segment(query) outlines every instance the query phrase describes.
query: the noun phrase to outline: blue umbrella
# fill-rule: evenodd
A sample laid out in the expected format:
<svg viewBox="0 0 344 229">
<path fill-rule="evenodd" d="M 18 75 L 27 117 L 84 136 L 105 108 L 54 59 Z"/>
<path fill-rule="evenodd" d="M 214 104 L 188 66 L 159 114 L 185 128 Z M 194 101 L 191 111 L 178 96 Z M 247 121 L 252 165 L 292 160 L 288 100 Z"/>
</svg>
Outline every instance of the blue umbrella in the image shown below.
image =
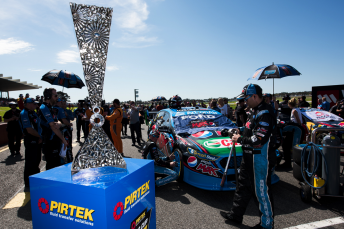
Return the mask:
<svg viewBox="0 0 344 229">
<path fill-rule="evenodd" d="M 277 78 L 283 78 L 289 76 L 301 75 L 301 73 L 293 67 L 289 65 L 283 64 L 274 64 L 274 63 L 271 65 L 262 67 L 257 69 L 253 75 L 253 76 L 248 79 L 249 80 L 254 80 L 273 79 L 273 95 L 274 93 L 274 79 Z"/>
<path fill-rule="evenodd" d="M 151 101 L 159 101 L 166 100 L 166 98 L 162 96 L 156 96 L 158 97 L 154 97 Z"/>
<path fill-rule="evenodd" d="M 44 81 L 45 81 L 53 85 L 57 85 L 62 86 L 68 88 L 78 88 L 80 89 L 85 86 L 83 82 L 80 77 L 73 73 L 61 70 L 54 70 L 50 71 L 44 75 L 43 76 L 41 80 Z"/>
</svg>

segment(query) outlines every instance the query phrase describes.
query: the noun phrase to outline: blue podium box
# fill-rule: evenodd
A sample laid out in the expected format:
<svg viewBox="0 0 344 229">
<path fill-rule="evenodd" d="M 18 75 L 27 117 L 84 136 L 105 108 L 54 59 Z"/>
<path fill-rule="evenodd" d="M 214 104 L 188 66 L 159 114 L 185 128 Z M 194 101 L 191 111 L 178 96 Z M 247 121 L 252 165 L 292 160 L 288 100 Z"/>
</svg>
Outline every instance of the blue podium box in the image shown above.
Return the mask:
<svg viewBox="0 0 344 229">
<path fill-rule="evenodd" d="M 108 175 L 108 178 L 113 176 L 113 180 L 106 182 L 87 182 L 85 183 L 71 179 L 71 163 L 34 175 L 30 177 L 30 190 L 33 228 L 99 228 L 156 229 L 155 190 L 154 161 L 148 160 L 125 158 L 127 165 L 127 172 L 121 175 L 117 174 Z M 113 167 L 106 167 L 106 169 L 113 169 Z"/>
</svg>

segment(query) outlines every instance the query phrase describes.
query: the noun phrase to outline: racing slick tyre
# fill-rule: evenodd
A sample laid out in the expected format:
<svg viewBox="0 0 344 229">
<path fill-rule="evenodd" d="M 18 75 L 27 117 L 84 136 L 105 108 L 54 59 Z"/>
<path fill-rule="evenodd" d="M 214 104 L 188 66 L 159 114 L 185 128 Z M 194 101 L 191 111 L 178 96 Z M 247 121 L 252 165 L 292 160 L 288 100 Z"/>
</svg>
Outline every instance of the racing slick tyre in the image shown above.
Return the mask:
<svg viewBox="0 0 344 229">
<path fill-rule="evenodd" d="M 183 156 L 180 150 L 179 149 L 175 149 L 174 152 L 175 157 L 174 161 L 176 162 L 176 166 L 172 169 L 178 174 L 178 178 L 176 180 L 179 182 L 183 182 L 184 171 L 183 160 Z"/>
<path fill-rule="evenodd" d="M 312 200 L 312 191 L 310 186 L 306 185 L 302 185 L 300 189 L 300 194 L 301 200 L 305 203 L 310 203 Z"/>
<path fill-rule="evenodd" d="M 293 169 L 293 177 L 298 180 L 302 182 L 303 181 L 304 181 L 303 177 L 302 176 L 300 164 L 299 166 L 297 163 L 293 162 L 293 167 L 292 165 Z"/>
</svg>

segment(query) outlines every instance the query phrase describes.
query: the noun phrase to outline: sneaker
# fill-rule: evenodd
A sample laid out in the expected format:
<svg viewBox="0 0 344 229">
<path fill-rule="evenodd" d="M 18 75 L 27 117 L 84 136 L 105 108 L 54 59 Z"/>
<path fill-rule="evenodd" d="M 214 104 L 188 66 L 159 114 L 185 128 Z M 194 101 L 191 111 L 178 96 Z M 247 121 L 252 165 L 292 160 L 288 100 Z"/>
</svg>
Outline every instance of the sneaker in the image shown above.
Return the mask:
<svg viewBox="0 0 344 229">
<path fill-rule="evenodd" d="M 242 224 L 242 220 L 237 219 L 232 216 L 228 213 L 221 211 L 220 212 L 221 216 L 227 220 L 228 220 L 233 223 L 239 225 L 237 224 Z"/>
</svg>

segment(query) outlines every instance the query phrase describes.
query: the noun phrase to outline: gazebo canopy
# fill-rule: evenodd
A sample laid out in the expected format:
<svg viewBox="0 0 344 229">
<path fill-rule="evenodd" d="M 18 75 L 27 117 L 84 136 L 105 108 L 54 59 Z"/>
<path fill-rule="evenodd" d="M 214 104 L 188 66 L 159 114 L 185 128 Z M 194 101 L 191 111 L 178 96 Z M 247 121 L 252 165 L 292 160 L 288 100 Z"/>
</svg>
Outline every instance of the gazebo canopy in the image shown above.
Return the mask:
<svg viewBox="0 0 344 229">
<path fill-rule="evenodd" d="M 37 89 L 42 88 L 42 86 L 34 85 L 31 83 L 27 83 L 27 81 L 20 81 L 20 79 L 12 79 L 12 77 L 3 77 L 3 74 L 0 74 L 0 91 L 6 92 L 13 91 L 24 90 Z"/>
</svg>

